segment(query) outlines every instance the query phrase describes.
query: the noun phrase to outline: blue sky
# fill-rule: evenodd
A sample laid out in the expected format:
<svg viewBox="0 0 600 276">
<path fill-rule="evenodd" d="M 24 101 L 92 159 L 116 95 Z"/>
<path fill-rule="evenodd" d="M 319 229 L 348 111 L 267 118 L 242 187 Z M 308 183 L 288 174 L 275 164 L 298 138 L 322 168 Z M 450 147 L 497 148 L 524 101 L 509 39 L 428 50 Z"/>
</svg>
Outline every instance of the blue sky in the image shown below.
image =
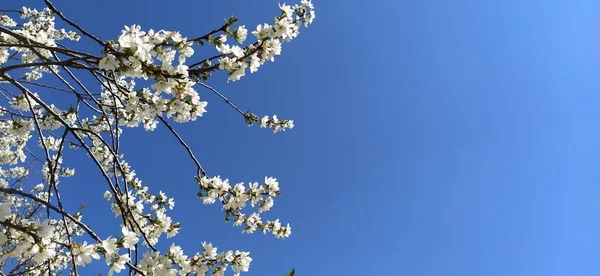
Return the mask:
<svg viewBox="0 0 600 276">
<path fill-rule="evenodd" d="M 315 23 L 290 44 L 285 44 L 281 57 L 238 82 L 227 84 L 221 74 L 209 82 L 245 110 L 295 119 L 295 129 L 274 135 L 267 130 L 245 127 L 243 119 L 207 90 L 199 90 L 209 104 L 205 118 L 191 124 L 176 126 L 210 174 L 226 176 L 233 181 L 260 181 L 266 174 L 279 178 L 282 193 L 270 215 L 292 223 L 293 235 L 284 241 L 260 234 L 242 235 L 239 229 L 223 223 L 223 215 L 216 206 L 206 207 L 195 197 L 194 168 L 184 152 L 162 126 L 155 132 L 132 131 L 124 137 L 125 156 L 148 186 L 177 198 L 173 217 L 184 226 L 174 241 L 184 244 L 189 255 L 200 249 L 200 241 L 211 241 L 221 249 L 251 250 L 253 259 L 250 275 L 283 275 L 293 267 L 302 275 L 600 275 L 600 182 L 600 41 L 598 34 L 600 1 L 543 1 L 467 1 L 369 1 L 315 0 L 317 16 Z M 114 0 L 78 2 L 55 0 L 56 7 L 103 39 L 116 39 L 123 25 L 140 24 L 145 28 L 180 30 L 189 38 L 213 29 L 233 12 L 249 29 L 272 18 L 277 9 L 277 1 L 118 1 Z M 91 165 L 79 177 L 61 184 L 71 189 L 63 196 L 77 199 L 84 193 L 91 202 L 85 212 L 87 221 L 105 236 L 119 233 L 105 221 L 112 221 L 100 193 L 106 189 Z M 26 0 L 27 5 L 41 7 L 41 1 Z"/>
</svg>

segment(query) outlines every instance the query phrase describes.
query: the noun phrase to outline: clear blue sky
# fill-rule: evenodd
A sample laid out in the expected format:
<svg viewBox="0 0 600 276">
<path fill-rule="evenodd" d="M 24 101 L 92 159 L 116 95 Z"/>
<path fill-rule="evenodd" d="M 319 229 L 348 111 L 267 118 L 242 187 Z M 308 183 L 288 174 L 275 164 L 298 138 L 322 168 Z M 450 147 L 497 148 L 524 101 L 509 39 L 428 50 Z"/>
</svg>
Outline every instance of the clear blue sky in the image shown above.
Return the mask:
<svg viewBox="0 0 600 276">
<path fill-rule="evenodd" d="M 600 41 L 598 33 L 600 2 L 594 0 L 412 1 L 369 1 L 315 0 L 317 16 L 314 24 L 284 48 L 282 57 L 239 82 L 227 84 L 221 74 L 210 82 L 240 106 L 260 114 L 274 114 L 295 119 L 294 130 L 275 135 L 266 130 L 245 127 L 243 119 L 208 91 L 200 90 L 209 103 L 206 117 L 192 124 L 177 126 L 210 174 L 227 176 L 234 181 L 256 181 L 269 174 L 279 178 L 282 191 L 270 218 L 279 217 L 293 224 L 291 239 L 279 241 L 270 236 L 240 234 L 240 230 L 224 223 L 218 207 L 205 208 L 195 196 L 194 168 L 174 139 L 162 127 L 154 133 L 131 132 L 124 137 L 125 155 L 147 185 L 177 198 L 173 217 L 184 224 L 180 235 L 175 238 L 192 255 L 206 239 L 222 249 L 251 250 L 253 259 L 250 275 L 283 275 L 295 266 L 299 275 L 600 275 Z M 249 28 L 272 18 L 278 1 L 141 1 L 77 1 L 55 0 L 56 6 L 102 39 L 115 39 L 124 25 L 141 24 L 143 28 L 177 29 L 190 37 L 210 31 L 232 12 Z M 100 193 L 106 189 L 91 168 L 78 177 L 62 184 L 76 192 L 64 197 L 94 192 L 85 218 L 105 236 L 119 233 L 104 221 L 112 221 Z M 22 1 L 40 7 L 41 0 Z"/>
</svg>

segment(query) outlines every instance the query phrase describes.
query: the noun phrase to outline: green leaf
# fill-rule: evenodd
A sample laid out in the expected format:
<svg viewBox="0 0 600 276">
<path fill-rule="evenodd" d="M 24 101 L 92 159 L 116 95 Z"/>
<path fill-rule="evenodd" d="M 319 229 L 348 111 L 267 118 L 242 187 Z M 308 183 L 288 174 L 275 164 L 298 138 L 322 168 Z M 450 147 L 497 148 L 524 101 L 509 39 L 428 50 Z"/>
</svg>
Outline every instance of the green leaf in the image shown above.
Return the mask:
<svg viewBox="0 0 600 276">
<path fill-rule="evenodd" d="M 295 274 L 295 268 L 293 268 L 290 272 L 285 275 L 287 276 L 294 276 Z"/>
</svg>

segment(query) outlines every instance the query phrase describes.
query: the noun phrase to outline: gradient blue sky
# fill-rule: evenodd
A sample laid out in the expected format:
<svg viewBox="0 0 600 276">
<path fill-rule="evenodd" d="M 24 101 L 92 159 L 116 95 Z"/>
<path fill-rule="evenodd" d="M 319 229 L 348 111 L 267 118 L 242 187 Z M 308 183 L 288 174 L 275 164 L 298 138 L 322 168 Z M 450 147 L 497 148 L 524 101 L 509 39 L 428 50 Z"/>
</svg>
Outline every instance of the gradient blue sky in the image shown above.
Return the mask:
<svg viewBox="0 0 600 276">
<path fill-rule="evenodd" d="M 294 266 L 301 275 L 600 275 L 600 126 L 600 40 L 598 34 L 600 2 L 591 0 L 415 1 L 369 1 L 315 0 L 317 19 L 291 43 L 284 45 L 282 57 L 238 82 L 227 84 L 221 74 L 209 82 L 244 109 L 296 119 L 294 130 L 275 135 L 263 129 L 245 127 L 243 119 L 208 91 L 200 90 L 209 103 L 207 116 L 195 123 L 177 126 L 210 174 L 226 176 L 233 181 L 256 181 L 267 175 L 278 177 L 282 191 L 269 218 L 279 217 L 292 223 L 293 237 L 282 241 L 260 234 L 242 235 L 238 229 L 226 224 L 217 206 L 205 208 L 195 196 L 194 170 L 185 153 L 163 127 L 152 133 L 133 131 L 123 137 L 126 157 L 147 185 L 176 198 L 175 219 L 183 222 L 183 230 L 174 240 L 185 245 L 186 254 L 199 250 L 201 240 L 211 241 L 221 249 L 251 250 L 253 259 L 250 275 L 283 275 Z M 77 1 L 55 0 L 56 7 L 103 39 L 115 39 L 124 25 L 141 24 L 143 28 L 176 29 L 191 37 L 210 31 L 232 12 L 249 28 L 270 20 L 277 10 L 277 1 L 141 1 Z M 61 186 L 73 188 L 64 198 L 89 194 L 92 201 L 85 213 L 88 222 L 104 236 L 118 234 L 100 194 L 106 189 L 89 163 L 89 170 Z M 42 0 L 27 0 L 9 4 L 41 7 Z"/>
</svg>

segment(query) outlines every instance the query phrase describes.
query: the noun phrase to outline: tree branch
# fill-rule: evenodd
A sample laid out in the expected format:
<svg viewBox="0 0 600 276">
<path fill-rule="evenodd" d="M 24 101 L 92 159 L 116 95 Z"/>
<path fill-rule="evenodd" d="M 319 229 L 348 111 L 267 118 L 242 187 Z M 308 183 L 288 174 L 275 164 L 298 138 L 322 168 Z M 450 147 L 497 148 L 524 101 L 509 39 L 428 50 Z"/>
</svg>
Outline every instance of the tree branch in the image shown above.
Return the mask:
<svg viewBox="0 0 600 276">
<path fill-rule="evenodd" d="M 64 16 L 61 12 L 57 10 L 53 4 L 48 0 L 44 0 L 47 6 L 55 13 L 64 21 L 68 24 L 80 31 L 80 32 L 86 36 L 87 36 L 101 45 L 101 46 L 106 47 L 107 44 L 90 33 L 86 31 L 81 27 Z"/>
</svg>

